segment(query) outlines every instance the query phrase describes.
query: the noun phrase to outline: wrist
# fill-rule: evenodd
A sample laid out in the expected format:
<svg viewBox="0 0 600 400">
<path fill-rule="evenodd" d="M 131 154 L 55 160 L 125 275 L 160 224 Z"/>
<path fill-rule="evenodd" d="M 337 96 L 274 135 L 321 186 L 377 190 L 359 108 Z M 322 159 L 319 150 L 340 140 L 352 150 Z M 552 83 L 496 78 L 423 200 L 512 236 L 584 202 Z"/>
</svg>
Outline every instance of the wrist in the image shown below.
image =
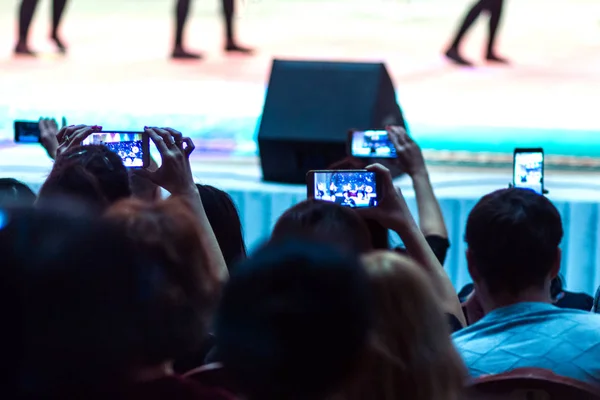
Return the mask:
<svg viewBox="0 0 600 400">
<path fill-rule="evenodd" d="M 194 183 L 190 185 L 184 185 L 180 187 L 177 188 L 171 192 L 171 194 L 176 196 L 193 197 L 199 197 L 199 193 L 197 188 Z"/>
<path fill-rule="evenodd" d="M 400 236 L 412 235 L 414 232 L 419 230 L 418 226 L 412 217 L 408 218 L 403 217 L 401 218 L 391 218 L 389 221 L 389 229 L 395 232 Z"/>
<path fill-rule="evenodd" d="M 413 171 L 409 172 L 409 175 L 413 180 L 418 179 L 429 179 L 428 170 L 424 166 L 419 168 L 415 168 Z"/>
</svg>

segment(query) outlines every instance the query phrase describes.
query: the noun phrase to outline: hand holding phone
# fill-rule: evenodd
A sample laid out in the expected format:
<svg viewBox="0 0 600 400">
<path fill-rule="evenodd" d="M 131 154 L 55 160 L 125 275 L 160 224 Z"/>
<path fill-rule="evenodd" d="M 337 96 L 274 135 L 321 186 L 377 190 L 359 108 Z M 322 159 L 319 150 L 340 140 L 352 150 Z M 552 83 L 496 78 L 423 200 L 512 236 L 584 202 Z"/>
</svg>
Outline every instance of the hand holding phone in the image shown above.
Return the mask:
<svg viewBox="0 0 600 400">
<path fill-rule="evenodd" d="M 519 188 L 523 188 L 532 190 L 539 194 L 544 194 L 544 153 L 542 148 L 518 148 L 514 150 L 513 167 L 513 186 Z"/>
<path fill-rule="evenodd" d="M 369 208 L 378 206 L 378 193 L 377 176 L 375 172 L 364 170 L 320 170 L 316 171 L 309 171 L 307 175 L 307 194 L 309 198 L 337 203 L 342 206 L 354 208 Z"/>
<path fill-rule="evenodd" d="M 390 126 L 388 130 L 390 140 L 393 144 L 396 150 L 397 155 L 397 159 L 403 170 L 405 172 L 412 177 L 422 172 L 426 172 L 426 164 L 421 150 L 417 143 L 410 137 L 404 128 L 397 126 Z"/>
<path fill-rule="evenodd" d="M 416 230 L 420 232 L 416 224 L 404 197 L 400 189 L 395 186 L 393 180 L 390 170 L 381 164 L 374 164 L 367 167 L 366 170 L 377 175 L 378 187 L 378 207 L 360 210 L 361 214 L 366 218 L 372 219 L 378 222 L 384 227 L 398 232 L 402 238 L 402 234 Z"/>
</svg>

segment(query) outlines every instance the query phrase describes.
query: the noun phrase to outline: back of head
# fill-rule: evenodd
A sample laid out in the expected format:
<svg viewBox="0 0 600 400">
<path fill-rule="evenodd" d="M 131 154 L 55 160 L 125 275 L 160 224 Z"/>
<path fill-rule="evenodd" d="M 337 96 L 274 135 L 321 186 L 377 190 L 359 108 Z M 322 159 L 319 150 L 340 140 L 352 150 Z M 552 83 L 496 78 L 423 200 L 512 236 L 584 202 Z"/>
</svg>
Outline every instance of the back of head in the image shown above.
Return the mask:
<svg viewBox="0 0 600 400">
<path fill-rule="evenodd" d="M 358 358 L 362 355 L 370 325 L 370 295 L 366 274 L 356 258 L 343 255 L 330 247 L 312 242 L 284 241 L 267 246 L 236 268 L 224 290 L 216 321 L 217 346 L 226 367 L 239 386 L 253 399 L 318 399 L 336 390 L 357 366 Z"/>
<path fill-rule="evenodd" d="M 289 209 L 280 217 L 275 226 L 272 233 L 271 242 L 289 238 L 303 238 L 331 244 L 344 251 L 356 254 L 364 253 L 371 250 L 371 238 L 367 227 L 363 219 L 352 209 L 330 202 L 310 199 L 302 202 Z"/>
<path fill-rule="evenodd" d="M 38 203 L 43 204 L 48 201 L 53 201 L 57 198 L 75 198 L 98 210 L 103 210 L 119 200 L 131 196 L 128 173 L 119 156 L 111 151 L 107 147 L 99 145 L 88 145 L 74 148 L 58 157 L 48 177 L 40 190 Z"/>
<path fill-rule="evenodd" d="M 207 264 L 205 255 L 201 247 L 201 233 L 187 204 L 176 199 L 171 199 L 154 203 L 148 203 L 135 199 L 124 200 L 111 207 L 105 215 L 108 220 L 124 229 L 134 245 L 132 251 L 136 251 L 157 262 L 163 267 L 164 280 L 149 320 L 146 337 L 147 342 L 140 362 L 146 365 L 154 365 L 186 354 L 196 348 L 204 337 L 209 316 L 212 312 L 217 297 L 218 281 L 216 272 Z"/>
<path fill-rule="evenodd" d="M 31 206 L 35 203 L 36 195 L 29 187 L 15 179 L 9 178 L 2 178 L 0 181 L 0 205 L 7 206 L 11 206 L 15 205 L 22 206 Z"/>
<path fill-rule="evenodd" d="M 246 250 L 242 232 L 242 228 L 238 212 L 231 198 L 227 193 L 212 186 L 196 184 L 206 213 L 206 214 L 218 242 L 227 266 L 230 268 L 238 262 L 246 259 Z"/>
<path fill-rule="evenodd" d="M 410 400 L 451 399 L 458 398 L 467 375 L 465 367 L 451 340 L 447 320 L 442 311 L 433 287 L 420 267 L 407 257 L 389 251 L 373 253 L 362 258 L 370 279 L 374 310 L 374 327 L 370 347 L 370 356 L 364 366 L 364 374 L 356 386 L 349 390 L 348 399 L 371 399 L 390 400 L 402 398 Z"/>
<path fill-rule="evenodd" d="M 468 217 L 465 236 L 468 247 L 470 268 L 475 270 L 479 283 L 474 275 L 476 285 L 483 283 L 491 294 L 505 293 L 515 295 L 534 287 L 543 289 L 552 278 L 550 274 L 559 261 L 560 254 L 559 247 L 563 234 L 561 219 L 558 211 L 548 199 L 529 190 L 512 188 L 494 192 L 483 197 L 473 209 Z"/>
<path fill-rule="evenodd" d="M 0 229 L 0 253 L 2 257 L 2 267 L 18 271 L 18 294 L 11 304 L 23 318 L 19 324 L 5 326 L 23 330 L 20 339 L 23 349 L 18 362 L 13 365 L 17 370 L 21 394 L 34 396 L 72 393 L 106 387 L 108 382 L 120 379 L 131 361 L 131 349 L 135 348 L 140 334 L 136 320 L 139 315 L 147 314 L 144 307 L 146 298 L 153 297 L 152 282 L 142 278 L 142 273 L 152 275 L 152 266 L 131 251 L 131 244 L 119 230 L 93 219 L 73 218 L 44 210 L 22 210 L 6 213 L 4 229 Z"/>
</svg>

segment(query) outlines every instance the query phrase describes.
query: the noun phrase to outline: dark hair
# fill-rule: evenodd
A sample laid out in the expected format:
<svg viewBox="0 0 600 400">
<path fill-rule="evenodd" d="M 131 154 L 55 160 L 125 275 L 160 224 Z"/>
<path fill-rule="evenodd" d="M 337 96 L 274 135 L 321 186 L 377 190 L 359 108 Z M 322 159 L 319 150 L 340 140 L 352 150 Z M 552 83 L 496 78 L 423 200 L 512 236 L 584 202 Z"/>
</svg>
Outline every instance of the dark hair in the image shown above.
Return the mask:
<svg viewBox="0 0 600 400">
<path fill-rule="evenodd" d="M 31 206 L 35 203 L 36 197 L 35 193 L 26 185 L 16 179 L 8 178 L 0 178 L 0 204 L 10 206 L 18 205 L 21 206 Z"/>
<path fill-rule="evenodd" d="M 283 213 L 276 223 L 272 233 L 271 242 L 294 237 L 318 241 L 333 245 L 343 250 L 358 254 L 370 251 L 372 247 L 370 234 L 365 222 L 354 210 L 331 202 L 311 199 L 297 204 Z"/>
<path fill-rule="evenodd" d="M 312 242 L 296 241 L 285 241 L 268 245 L 236 268 L 225 288 L 216 319 L 216 337 L 219 353 L 226 368 L 245 394 L 257 399 L 301 399 L 318 398 L 336 390 L 357 366 L 358 359 L 366 348 L 366 341 L 371 322 L 371 307 L 368 280 L 365 272 L 356 257 L 343 255 L 334 248 Z"/>
<path fill-rule="evenodd" d="M 146 318 L 149 313 L 145 306 L 155 296 L 154 283 L 160 280 L 159 270 L 149 260 L 141 259 L 136 252 L 131 251 L 131 243 L 120 231 L 96 219 L 73 218 L 44 210 L 19 210 L 8 212 L 0 232 L 0 253 L 2 257 L 2 270 L 9 268 L 18 273 L 17 286 L 18 294 L 11 304 L 22 317 L 21 324 L 13 324 L 4 319 L 6 329 L 23 329 L 20 337 L 21 349 L 18 362 L 12 365 L 18 376 L 19 391 L 23 396 L 62 396 L 74 398 L 106 389 L 107 382 L 116 385 L 123 380 L 138 346 L 139 339 L 144 333 L 139 327 L 139 318 Z M 1 342 L 10 347 L 15 343 Z"/>
<path fill-rule="evenodd" d="M 163 277 L 160 288 L 160 292 L 152 305 L 153 309 L 149 319 L 144 322 L 146 326 L 145 343 L 140 355 L 139 362 L 144 365 L 156 365 L 185 355 L 196 350 L 207 333 L 208 321 L 212 315 L 220 287 L 216 271 L 206 263 L 205 253 L 201 247 L 201 231 L 188 205 L 176 198 L 171 198 L 150 204 L 137 199 L 128 199 L 117 203 L 107 211 L 105 217 L 115 225 L 123 227 L 133 244 L 132 250 L 160 262 L 164 269 L 161 273 Z"/>
<path fill-rule="evenodd" d="M 40 190 L 38 204 L 49 200 L 53 200 L 58 197 L 72 197 L 84 202 L 95 209 L 102 210 L 119 200 L 131 196 L 131 192 L 128 173 L 120 157 L 103 145 L 89 145 L 74 148 L 57 157 L 54 167 Z"/>
<path fill-rule="evenodd" d="M 244 241 L 241 222 L 238 212 L 232 199 L 227 193 L 212 186 L 196 184 L 198 189 L 207 217 L 215 235 L 228 268 L 231 269 L 234 264 L 241 261 L 246 258 L 246 249 Z"/>
<path fill-rule="evenodd" d="M 511 188 L 494 192 L 483 197 L 472 210 L 467 221 L 465 237 L 474 266 L 491 294 L 505 292 L 515 295 L 529 288 L 543 286 L 558 256 L 558 248 L 563 235 L 561 218 L 555 206 L 546 198 L 530 190 Z"/>
</svg>

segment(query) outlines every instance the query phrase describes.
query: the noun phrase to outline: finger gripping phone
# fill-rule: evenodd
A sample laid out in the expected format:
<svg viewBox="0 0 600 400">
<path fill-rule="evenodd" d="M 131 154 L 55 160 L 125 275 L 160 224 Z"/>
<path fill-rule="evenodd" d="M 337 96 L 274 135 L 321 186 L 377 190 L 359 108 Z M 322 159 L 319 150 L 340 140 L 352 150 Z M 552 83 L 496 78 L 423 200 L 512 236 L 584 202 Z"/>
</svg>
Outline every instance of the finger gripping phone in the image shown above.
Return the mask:
<svg viewBox="0 0 600 400">
<path fill-rule="evenodd" d="M 149 137 L 146 133 L 140 132 L 116 131 L 102 131 L 104 132 L 94 133 L 83 141 L 82 145 L 103 145 L 109 148 L 110 150 L 119 155 L 126 168 L 147 168 L 150 163 Z"/>
<path fill-rule="evenodd" d="M 346 207 L 355 208 L 362 208 L 377 207 L 379 200 L 377 177 L 376 173 L 365 170 L 318 170 L 316 171 L 309 171 L 307 175 L 307 195 L 309 199 L 314 199 L 332 202 Z"/>
<path fill-rule="evenodd" d="M 542 148 L 518 148 L 514 150 L 513 165 L 513 186 L 519 188 L 523 188 L 532 190 L 539 194 L 544 194 L 544 153 Z"/>
<path fill-rule="evenodd" d="M 39 122 L 35 121 L 26 121 L 18 120 L 14 122 L 14 141 L 17 143 L 40 143 L 40 133 Z"/>
<path fill-rule="evenodd" d="M 361 158 L 397 158 L 396 150 L 394 144 L 392 143 L 386 130 L 368 130 L 364 131 L 358 130 L 351 130 L 348 135 L 350 154 L 351 156 Z"/>
</svg>

